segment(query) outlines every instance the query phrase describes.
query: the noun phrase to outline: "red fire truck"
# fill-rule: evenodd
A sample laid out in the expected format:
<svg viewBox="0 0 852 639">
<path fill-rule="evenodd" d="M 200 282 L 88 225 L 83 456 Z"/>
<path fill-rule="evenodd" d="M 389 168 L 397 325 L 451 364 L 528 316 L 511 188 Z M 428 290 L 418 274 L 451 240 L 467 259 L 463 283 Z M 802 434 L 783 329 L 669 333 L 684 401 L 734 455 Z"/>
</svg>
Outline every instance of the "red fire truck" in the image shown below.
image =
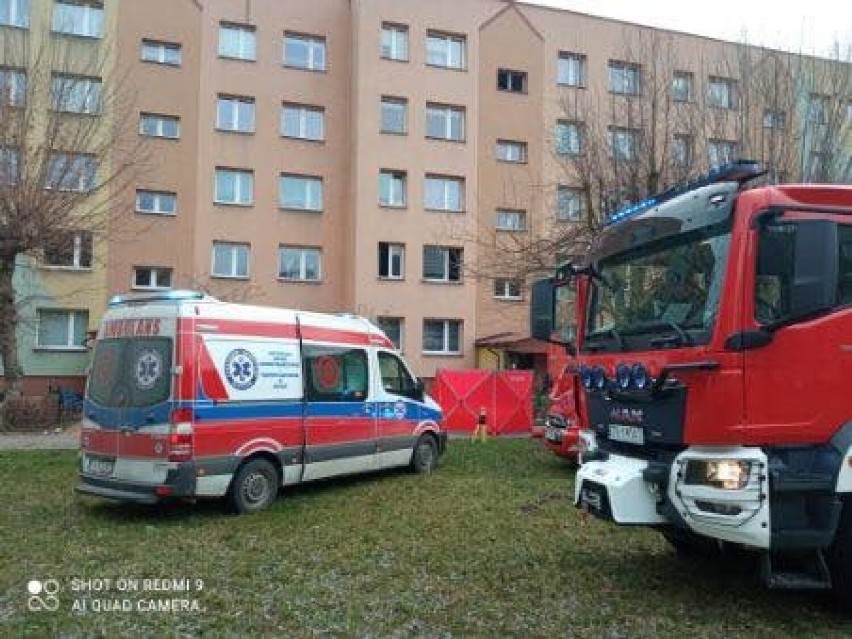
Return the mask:
<svg viewBox="0 0 852 639">
<path fill-rule="evenodd" d="M 852 186 L 788 185 L 745 189 L 746 182 L 763 174 L 755 162 L 739 161 L 613 214 L 584 263 L 561 265 L 554 278 L 534 286 L 531 321 L 534 336 L 564 342 L 577 331 L 567 348 L 577 354 L 571 374 L 582 388 L 578 403 L 580 420 L 595 441 L 576 476 L 575 504 L 582 509 L 618 524 L 654 526 L 682 554 L 737 546 L 759 551 L 764 579 L 770 587 L 830 589 L 847 610 L 852 609 L 852 231 Z"/>
</svg>

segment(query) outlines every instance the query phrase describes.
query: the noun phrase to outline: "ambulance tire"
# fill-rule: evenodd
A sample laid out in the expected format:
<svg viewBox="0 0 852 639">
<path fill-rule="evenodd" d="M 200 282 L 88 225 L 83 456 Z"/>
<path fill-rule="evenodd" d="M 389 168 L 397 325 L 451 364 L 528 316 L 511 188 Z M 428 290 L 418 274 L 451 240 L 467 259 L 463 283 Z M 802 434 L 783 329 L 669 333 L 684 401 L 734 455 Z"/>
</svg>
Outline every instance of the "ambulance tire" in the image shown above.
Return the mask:
<svg viewBox="0 0 852 639">
<path fill-rule="evenodd" d="M 255 458 L 243 464 L 238 470 L 233 479 L 227 495 L 228 504 L 233 513 L 242 514 L 256 512 L 264 509 L 271 505 L 277 497 L 279 482 L 279 473 L 273 464 L 265 458 Z"/>
<path fill-rule="evenodd" d="M 420 436 L 414 447 L 410 466 L 412 471 L 419 474 L 429 474 L 433 472 L 437 466 L 438 454 L 438 446 L 436 438 L 431 433 L 427 433 Z"/>
<path fill-rule="evenodd" d="M 844 613 L 852 613 L 852 497 L 847 496 L 844 500 L 843 508 L 833 542 L 829 548 L 827 559 L 832 582 L 832 598 L 836 607 Z"/>
</svg>

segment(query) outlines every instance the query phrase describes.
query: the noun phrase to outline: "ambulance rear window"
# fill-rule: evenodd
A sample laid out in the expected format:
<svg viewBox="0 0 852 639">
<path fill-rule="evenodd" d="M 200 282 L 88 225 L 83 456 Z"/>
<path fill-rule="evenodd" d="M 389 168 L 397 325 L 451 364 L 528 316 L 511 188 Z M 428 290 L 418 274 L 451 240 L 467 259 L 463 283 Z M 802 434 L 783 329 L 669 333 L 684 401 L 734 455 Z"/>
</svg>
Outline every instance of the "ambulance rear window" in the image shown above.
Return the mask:
<svg viewBox="0 0 852 639">
<path fill-rule="evenodd" d="M 156 405 L 169 399 L 171 392 L 172 339 L 156 337 L 152 338 L 124 338 L 99 340 L 95 348 L 88 385 L 88 395 L 93 402 L 103 407 L 120 408 L 138 408 Z"/>
</svg>

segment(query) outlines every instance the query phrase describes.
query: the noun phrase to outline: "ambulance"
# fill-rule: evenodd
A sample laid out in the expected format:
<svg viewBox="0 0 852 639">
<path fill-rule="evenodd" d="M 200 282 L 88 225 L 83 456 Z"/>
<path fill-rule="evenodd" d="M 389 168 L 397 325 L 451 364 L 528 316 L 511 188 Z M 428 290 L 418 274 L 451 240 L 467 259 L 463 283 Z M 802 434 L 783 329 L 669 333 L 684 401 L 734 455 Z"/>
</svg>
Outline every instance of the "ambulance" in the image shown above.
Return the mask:
<svg viewBox="0 0 852 639">
<path fill-rule="evenodd" d="M 121 501 L 151 504 L 174 498 L 223 498 L 238 514 L 260 510 L 274 502 L 280 487 L 328 477 L 406 466 L 421 474 L 433 471 L 447 444 L 440 409 L 382 331 L 364 318 L 226 303 L 192 290 L 113 297 L 99 327 L 87 383 L 82 430 L 78 493 Z"/>
</svg>

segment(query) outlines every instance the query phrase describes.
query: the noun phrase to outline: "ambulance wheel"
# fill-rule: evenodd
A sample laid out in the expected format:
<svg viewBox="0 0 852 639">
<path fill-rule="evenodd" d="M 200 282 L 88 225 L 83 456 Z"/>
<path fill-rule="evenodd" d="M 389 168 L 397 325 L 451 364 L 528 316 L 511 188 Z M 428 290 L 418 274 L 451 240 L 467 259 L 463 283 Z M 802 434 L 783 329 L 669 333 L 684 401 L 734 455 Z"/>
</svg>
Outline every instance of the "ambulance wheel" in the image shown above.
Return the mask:
<svg viewBox="0 0 852 639">
<path fill-rule="evenodd" d="M 229 507 L 235 512 L 239 514 L 255 512 L 265 509 L 275 501 L 278 491 L 278 472 L 274 465 L 265 459 L 259 458 L 247 462 L 240 467 L 233 479 L 228 494 Z"/>
<path fill-rule="evenodd" d="M 417 441 L 413 450 L 411 464 L 411 468 L 415 473 L 422 474 L 428 474 L 434 471 L 437 465 L 438 455 L 438 447 L 437 442 L 434 436 L 430 434 L 423 434 Z"/>
<path fill-rule="evenodd" d="M 832 597 L 837 608 L 847 613 L 852 612 L 852 500 L 846 498 L 833 542 L 829 549 L 827 558 L 832 582 Z"/>
</svg>

